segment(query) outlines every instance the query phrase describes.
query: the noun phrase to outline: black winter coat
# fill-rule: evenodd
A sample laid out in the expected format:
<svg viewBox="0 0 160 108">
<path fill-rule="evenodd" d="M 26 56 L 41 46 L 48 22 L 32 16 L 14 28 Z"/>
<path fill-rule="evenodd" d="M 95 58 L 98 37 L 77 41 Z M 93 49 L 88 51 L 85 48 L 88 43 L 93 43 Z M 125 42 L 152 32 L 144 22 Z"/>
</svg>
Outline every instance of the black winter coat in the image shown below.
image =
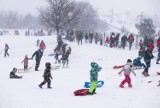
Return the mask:
<svg viewBox="0 0 160 108">
<path fill-rule="evenodd" d="M 154 58 L 154 55 L 153 55 L 151 50 L 147 49 L 145 52 L 144 57 L 144 61 L 149 61 Z"/>
<path fill-rule="evenodd" d="M 51 68 L 46 68 L 44 71 L 43 77 L 46 79 L 48 79 L 52 78 L 51 72 Z"/>
<path fill-rule="evenodd" d="M 40 49 L 35 52 L 34 53 L 32 56 L 33 59 L 34 55 L 35 57 L 36 55 L 35 60 L 40 60 L 42 58 L 43 54 L 43 53 Z"/>
</svg>

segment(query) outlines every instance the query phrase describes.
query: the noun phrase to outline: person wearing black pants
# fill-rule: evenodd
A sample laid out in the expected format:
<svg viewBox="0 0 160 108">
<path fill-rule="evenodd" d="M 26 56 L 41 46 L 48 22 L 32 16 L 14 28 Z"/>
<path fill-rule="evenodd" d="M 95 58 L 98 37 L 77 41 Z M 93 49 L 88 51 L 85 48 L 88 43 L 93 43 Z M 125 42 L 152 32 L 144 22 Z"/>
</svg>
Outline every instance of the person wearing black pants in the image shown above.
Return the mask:
<svg viewBox="0 0 160 108">
<path fill-rule="evenodd" d="M 4 53 L 4 57 L 9 56 L 9 55 L 8 51 L 9 47 L 7 43 L 5 44 Z"/>
<path fill-rule="evenodd" d="M 40 63 L 41 59 L 43 55 L 43 51 L 40 49 L 36 51 L 35 51 L 32 56 L 32 60 L 33 59 L 35 55 L 36 64 L 35 67 L 35 71 L 40 71 L 38 70 Z"/>
<path fill-rule="evenodd" d="M 142 73 L 144 76 L 149 76 L 148 72 L 151 65 L 151 59 L 155 58 L 154 57 L 152 53 L 152 49 L 148 48 L 145 52 L 144 59 L 144 61 L 146 65 L 146 67 Z"/>
<path fill-rule="evenodd" d="M 38 87 L 43 88 L 41 87 L 47 83 L 47 88 L 52 88 L 51 85 L 51 79 L 53 79 L 51 73 L 51 63 L 50 62 L 46 62 L 45 65 L 46 68 L 45 68 L 43 76 L 44 78 L 43 82 L 38 85 L 40 86 Z"/>
</svg>

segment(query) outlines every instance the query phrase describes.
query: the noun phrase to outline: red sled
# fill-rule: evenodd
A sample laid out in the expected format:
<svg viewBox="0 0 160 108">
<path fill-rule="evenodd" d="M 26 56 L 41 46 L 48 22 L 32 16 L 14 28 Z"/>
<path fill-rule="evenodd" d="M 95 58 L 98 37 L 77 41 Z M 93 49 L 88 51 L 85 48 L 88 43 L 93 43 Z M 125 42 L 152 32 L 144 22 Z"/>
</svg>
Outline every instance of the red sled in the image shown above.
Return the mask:
<svg viewBox="0 0 160 108">
<path fill-rule="evenodd" d="M 157 72 L 157 75 L 160 75 L 160 72 Z"/>
<path fill-rule="evenodd" d="M 122 68 L 125 66 L 123 65 L 119 66 L 114 66 L 113 69 L 117 69 Z"/>
<path fill-rule="evenodd" d="M 82 89 L 74 91 L 74 95 L 77 96 L 84 96 L 88 95 L 88 93 L 89 89 Z"/>
</svg>

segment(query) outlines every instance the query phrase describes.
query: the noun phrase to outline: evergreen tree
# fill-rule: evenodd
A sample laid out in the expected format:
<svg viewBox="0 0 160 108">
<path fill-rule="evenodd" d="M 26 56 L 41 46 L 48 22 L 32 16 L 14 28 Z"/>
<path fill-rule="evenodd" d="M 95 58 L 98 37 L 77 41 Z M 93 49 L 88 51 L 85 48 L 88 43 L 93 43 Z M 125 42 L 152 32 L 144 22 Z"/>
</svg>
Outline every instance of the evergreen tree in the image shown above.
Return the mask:
<svg viewBox="0 0 160 108">
<path fill-rule="evenodd" d="M 145 37 L 143 36 L 148 36 L 146 37 L 150 38 L 154 35 L 156 30 L 155 31 L 156 28 L 153 24 L 153 22 L 151 18 L 147 19 L 143 19 L 140 23 L 141 24 L 136 24 L 135 27 L 139 30 L 140 36 Z"/>
</svg>

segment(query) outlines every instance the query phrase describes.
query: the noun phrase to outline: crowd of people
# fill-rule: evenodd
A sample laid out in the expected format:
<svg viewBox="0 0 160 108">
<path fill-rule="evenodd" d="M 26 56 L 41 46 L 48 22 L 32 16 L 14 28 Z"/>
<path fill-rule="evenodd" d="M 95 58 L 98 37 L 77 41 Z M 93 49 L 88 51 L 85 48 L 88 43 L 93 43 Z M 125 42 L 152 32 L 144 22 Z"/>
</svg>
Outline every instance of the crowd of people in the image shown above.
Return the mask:
<svg viewBox="0 0 160 108">
<path fill-rule="evenodd" d="M 119 87 L 124 88 L 124 84 L 128 82 L 128 87 L 132 88 L 132 85 L 130 75 L 131 71 L 136 77 L 136 72 L 135 74 L 134 69 L 136 69 L 140 67 L 143 69 L 142 74 L 146 77 L 150 76 L 149 73 L 149 69 L 151 66 L 151 61 L 154 57 L 153 53 L 155 48 L 157 48 L 158 53 L 156 63 L 154 64 L 159 64 L 160 58 L 160 37 L 156 40 L 156 44 L 155 42 L 152 38 L 148 38 L 146 35 L 143 40 L 141 39 L 140 38 L 139 44 L 139 48 L 138 55 L 133 61 L 129 59 L 128 59 L 126 64 L 124 65 L 122 69 L 118 74 L 120 74 L 124 72 L 125 79 L 120 83 Z M 129 50 L 132 50 L 133 43 L 135 42 L 135 37 L 131 32 L 129 36 L 125 35 L 121 36 L 121 34 L 112 32 L 110 37 L 106 35 L 104 40 L 104 38 L 101 34 L 95 33 L 97 34 L 90 33 L 89 36 L 86 32 L 86 34 L 82 33 L 84 32 L 78 31 L 75 36 L 73 40 L 74 41 L 76 40 L 78 45 L 82 45 L 84 43 L 82 42 L 93 44 L 93 43 L 103 45 L 110 48 L 120 48 L 125 49 L 128 41 L 128 46 Z M 72 49 L 71 48 L 69 44 L 64 42 L 63 41 L 62 37 L 60 36 L 57 40 L 57 44 L 55 48 L 54 49 L 55 57 L 54 55 L 55 60 L 55 63 L 62 63 L 64 69 L 65 66 L 68 67 L 69 61 L 69 57 L 71 54 Z M 34 56 L 36 62 L 35 67 L 35 71 L 39 71 L 40 62 L 43 56 L 44 50 L 46 49 L 46 45 L 44 41 L 42 39 L 40 42 L 39 38 L 36 43 L 36 46 L 40 47 L 33 53 L 31 58 L 29 58 L 26 54 L 22 62 L 23 64 L 24 62 L 24 71 L 28 71 L 28 60 L 33 60 Z M 91 80 L 91 86 L 89 90 L 88 88 L 88 94 L 94 94 L 96 90 L 97 84 L 96 82 L 98 78 L 98 73 L 102 68 L 96 63 L 92 62 L 91 65 L 92 69 L 90 70 Z M 47 87 L 51 89 L 51 81 L 52 77 L 51 72 L 51 64 L 52 63 L 49 62 L 45 63 L 45 65 L 44 76 L 43 74 L 44 79 L 42 83 L 38 84 L 40 88 L 47 83 Z M 15 73 L 17 72 L 17 68 L 13 68 L 13 69 L 10 74 L 10 78 L 22 78 L 22 76 L 17 76 Z M 8 49 L 10 49 L 8 44 L 6 42 L 4 50 L 4 57 L 5 57 L 9 56 Z M 142 58 L 144 61 L 144 63 L 141 62 Z M 58 57 L 61 55 L 61 58 Z"/>
</svg>

